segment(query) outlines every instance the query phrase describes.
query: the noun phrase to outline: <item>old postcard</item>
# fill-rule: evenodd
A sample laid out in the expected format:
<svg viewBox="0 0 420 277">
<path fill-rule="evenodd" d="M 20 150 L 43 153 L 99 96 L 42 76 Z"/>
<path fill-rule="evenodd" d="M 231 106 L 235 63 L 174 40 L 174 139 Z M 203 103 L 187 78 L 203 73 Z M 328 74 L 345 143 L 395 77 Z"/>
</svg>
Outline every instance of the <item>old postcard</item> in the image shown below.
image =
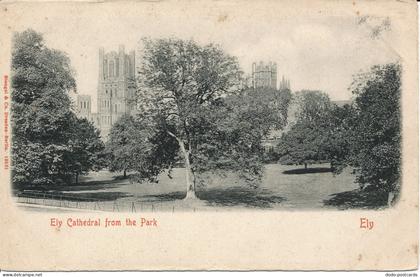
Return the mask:
<svg viewBox="0 0 420 277">
<path fill-rule="evenodd" d="M 0 270 L 410 270 L 418 267 L 418 49 L 417 6 L 415 1 L 322 1 L 233 1 L 226 1 L 17 2 L 4 0 L 0 3 L 1 142 L 0 231 Z"/>
</svg>

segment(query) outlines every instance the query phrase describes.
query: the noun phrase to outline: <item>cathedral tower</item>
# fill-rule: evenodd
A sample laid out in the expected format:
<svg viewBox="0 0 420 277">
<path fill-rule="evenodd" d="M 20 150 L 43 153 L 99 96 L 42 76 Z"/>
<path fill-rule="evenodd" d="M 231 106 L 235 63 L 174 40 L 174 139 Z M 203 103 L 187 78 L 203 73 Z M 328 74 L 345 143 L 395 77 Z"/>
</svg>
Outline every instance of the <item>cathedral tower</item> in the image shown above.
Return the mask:
<svg viewBox="0 0 420 277">
<path fill-rule="evenodd" d="M 97 123 L 100 130 L 102 138 L 106 140 L 112 126 L 123 114 L 131 114 L 135 107 L 134 101 L 135 91 L 135 52 L 131 50 L 129 54 L 125 53 L 124 46 L 120 44 L 118 52 L 113 51 L 105 53 L 104 48 L 99 48 L 99 68 L 97 102 Z"/>
<path fill-rule="evenodd" d="M 276 89 L 277 87 L 277 64 L 272 62 L 265 64 L 262 61 L 258 64 L 254 62 L 252 65 L 252 87 L 255 88 L 269 88 Z"/>
</svg>

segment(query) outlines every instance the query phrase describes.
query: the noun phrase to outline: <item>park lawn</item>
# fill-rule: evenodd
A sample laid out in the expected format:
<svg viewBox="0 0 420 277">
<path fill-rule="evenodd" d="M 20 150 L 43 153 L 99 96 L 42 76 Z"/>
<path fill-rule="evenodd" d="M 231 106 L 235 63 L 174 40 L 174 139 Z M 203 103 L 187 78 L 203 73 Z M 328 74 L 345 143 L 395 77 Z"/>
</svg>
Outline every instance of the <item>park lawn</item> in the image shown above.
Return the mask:
<svg viewBox="0 0 420 277">
<path fill-rule="evenodd" d="M 290 166 L 275 164 L 265 165 L 265 172 L 261 185 L 257 188 L 251 188 L 232 175 L 222 176 L 213 175 L 207 178 L 206 185 L 199 187 L 197 193 L 200 200 L 194 201 L 182 201 L 186 193 L 184 168 L 174 168 L 170 178 L 164 173 L 159 176 L 159 183 L 135 183 L 127 179 L 123 179 L 117 174 L 106 171 L 92 172 L 81 178 L 81 184 L 60 189 L 61 192 L 67 195 L 95 198 L 105 203 L 112 202 L 119 207 L 118 210 L 125 210 L 130 209 L 130 205 L 135 205 L 135 210 L 165 211 L 202 210 L 219 211 L 245 209 L 315 209 L 331 207 L 323 205 L 325 201 L 331 198 L 333 194 L 354 190 L 358 188 L 350 169 L 346 170 L 340 175 L 333 175 L 326 164 L 318 165 L 312 165 L 306 173 L 298 166 Z"/>
</svg>

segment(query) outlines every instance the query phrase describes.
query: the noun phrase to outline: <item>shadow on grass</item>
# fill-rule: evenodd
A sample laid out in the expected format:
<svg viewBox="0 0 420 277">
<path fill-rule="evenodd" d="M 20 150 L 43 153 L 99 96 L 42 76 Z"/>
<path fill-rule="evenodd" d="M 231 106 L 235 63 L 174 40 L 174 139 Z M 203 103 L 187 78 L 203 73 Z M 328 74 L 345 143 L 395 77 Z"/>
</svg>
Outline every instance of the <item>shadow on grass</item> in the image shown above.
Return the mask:
<svg viewBox="0 0 420 277">
<path fill-rule="evenodd" d="M 84 201 L 82 200 L 85 199 L 85 201 L 114 201 L 121 198 L 129 197 L 133 196 L 133 195 L 129 193 L 117 192 L 94 192 L 92 193 L 66 193 L 64 194 L 66 198 L 80 199 L 80 201 Z"/>
<path fill-rule="evenodd" d="M 334 171 L 330 168 L 320 167 L 317 167 L 313 168 L 306 168 L 308 169 L 302 168 L 290 170 L 286 170 L 281 173 L 285 174 L 304 174 L 323 173 L 327 173 L 332 172 Z"/>
<path fill-rule="evenodd" d="M 264 208 L 271 208 L 271 204 L 279 203 L 287 200 L 283 197 L 273 195 L 272 191 L 266 190 L 256 189 L 241 187 L 232 187 L 228 188 L 219 188 L 205 189 L 197 191 L 197 197 L 201 200 L 205 201 L 205 203 L 211 206 L 230 206 L 228 207 L 237 206 L 253 207 Z M 153 202 L 170 201 L 181 200 L 185 198 L 187 192 L 174 192 L 163 194 L 147 195 L 140 198 L 142 202 Z"/>
<path fill-rule="evenodd" d="M 273 192 L 266 190 L 248 188 L 240 187 L 231 187 L 229 188 L 216 188 L 205 190 L 200 191 L 196 194 L 201 200 L 205 200 L 209 205 L 214 206 L 241 206 L 250 207 L 267 208 L 271 208 L 272 203 L 273 204 L 282 202 L 286 200 L 284 197 L 273 195 Z"/>
<path fill-rule="evenodd" d="M 69 185 L 63 186 L 59 186 L 52 188 L 56 191 L 82 191 L 97 190 L 113 188 L 116 188 L 129 183 L 126 179 L 114 178 L 110 180 L 92 181 L 84 182 L 76 184 Z"/>
<path fill-rule="evenodd" d="M 120 192 L 103 192 L 81 193 L 62 193 L 64 192 L 47 193 L 28 191 L 26 192 L 21 192 L 17 195 L 20 197 L 34 198 L 41 199 L 63 200 L 70 201 L 85 202 L 108 201 L 114 201 L 121 198 L 129 197 L 133 196 L 132 194 Z"/>
<path fill-rule="evenodd" d="M 354 190 L 340 193 L 332 194 L 332 198 L 323 201 L 325 206 L 334 206 L 340 209 L 350 209 L 354 208 L 363 209 L 378 209 L 382 208 L 387 207 L 388 197 L 388 193 L 379 191 L 368 191 L 360 189 L 356 189 Z"/>
<path fill-rule="evenodd" d="M 157 202 L 170 201 L 181 200 L 185 198 L 186 194 L 186 192 L 178 191 L 176 192 L 172 192 L 163 194 L 159 194 L 140 196 L 139 199 L 144 202 Z"/>
</svg>

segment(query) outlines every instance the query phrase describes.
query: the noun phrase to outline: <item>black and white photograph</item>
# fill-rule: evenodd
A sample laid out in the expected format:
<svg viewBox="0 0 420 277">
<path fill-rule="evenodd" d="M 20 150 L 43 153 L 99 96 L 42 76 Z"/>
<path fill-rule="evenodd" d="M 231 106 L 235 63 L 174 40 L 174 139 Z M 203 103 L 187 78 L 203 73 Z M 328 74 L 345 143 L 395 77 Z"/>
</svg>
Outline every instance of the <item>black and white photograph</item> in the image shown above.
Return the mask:
<svg viewBox="0 0 420 277">
<path fill-rule="evenodd" d="M 128 210 L 191 211 L 253 209 L 379 209 L 391 207 L 398 199 L 400 188 L 401 133 L 400 120 L 401 68 L 399 55 L 392 50 L 390 43 L 395 36 L 391 19 L 366 16 L 342 18 L 326 17 L 321 20 L 282 20 L 277 29 L 264 29 L 265 22 L 255 25 L 252 19 L 249 26 L 238 26 L 235 36 L 200 34 L 185 28 L 176 32 L 169 31 L 156 37 L 139 22 L 132 26 L 131 38 L 124 38 L 116 29 L 102 27 L 101 31 L 93 31 L 98 26 L 89 26 L 83 31 L 94 37 L 98 44 L 74 48 L 74 37 L 60 38 L 60 45 L 54 45 L 54 36 L 61 36 L 61 32 L 51 32 L 30 28 L 17 31 L 13 38 L 11 82 L 11 124 L 13 136 L 11 161 L 13 192 L 16 201 L 27 209 L 74 208 L 99 209 L 114 211 Z M 219 25 L 229 18 L 218 18 Z"/>
<path fill-rule="evenodd" d="M 407 22 L 413 18 L 407 7 L 413 4 L 386 0 L 367 3 L 356 1 L 319 1 L 320 6 L 310 5 L 308 1 L 262 1 L 260 5 L 252 1 L 146 2 L 67 3 L 17 4 L 10 2 L 2 5 L 5 45 L 9 45 L 9 72 L 1 72 L 4 102 L 2 114 L 4 155 L 2 159 L 7 196 L 19 212 L 35 218 L 50 216 L 48 227 L 100 226 L 113 227 L 131 223 L 118 215 L 129 214 L 141 220 L 139 224 L 158 228 L 165 223 L 159 217 L 191 216 L 205 218 L 215 213 L 240 219 L 242 213 L 251 213 L 257 217 L 291 212 L 315 217 L 330 213 L 336 216 L 359 213 L 352 226 L 361 231 L 382 227 L 365 212 L 382 215 L 402 213 L 397 208 L 408 203 L 405 197 L 416 197 L 418 157 L 405 157 L 403 144 L 408 136 L 404 133 L 406 114 L 412 114 L 412 140 L 418 140 L 417 112 L 408 113 L 402 102 L 418 101 L 411 79 L 403 77 L 417 75 L 405 65 L 418 59 L 408 42 Z M 418 151 L 418 145 L 410 144 L 414 152 Z M 84 218 L 78 214 L 98 214 Z M 386 8 L 395 7 L 398 11 L 392 12 Z M 386 3 L 382 10 L 373 9 Z M 416 252 L 419 245 L 408 251 Z"/>
</svg>

